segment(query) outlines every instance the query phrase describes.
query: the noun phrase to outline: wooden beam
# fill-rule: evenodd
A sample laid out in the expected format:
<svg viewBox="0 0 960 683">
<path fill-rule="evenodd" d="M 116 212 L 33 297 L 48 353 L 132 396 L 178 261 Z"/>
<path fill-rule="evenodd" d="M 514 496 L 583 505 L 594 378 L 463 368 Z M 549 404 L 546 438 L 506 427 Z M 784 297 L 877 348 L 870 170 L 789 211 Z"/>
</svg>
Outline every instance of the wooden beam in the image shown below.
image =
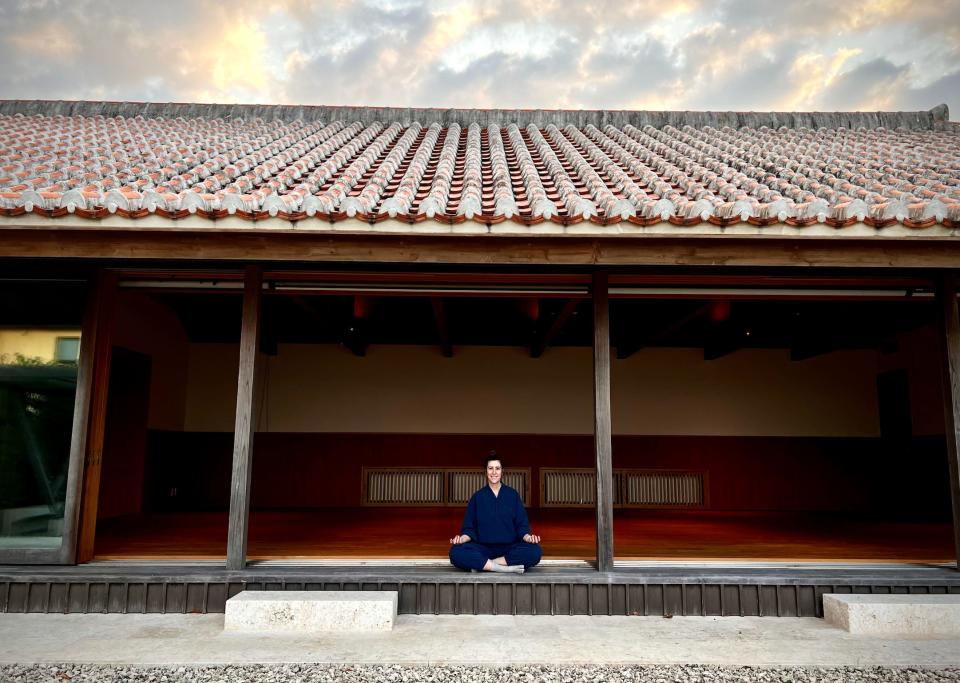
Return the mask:
<svg viewBox="0 0 960 683">
<path fill-rule="evenodd" d="M 692 322 L 702 317 L 713 310 L 714 305 L 712 302 L 701 306 L 664 327 L 638 339 L 617 346 L 617 358 L 623 360 L 643 348 L 651 346 L 667 338 Z"/>
<path fill-rule="evenodd" d="M 832 320 L 811 313 L 809 309 L 805 310 L 797 307 L 786 326 L 789 337 L 789 357 L 792 362 L 800 362 L 817 357 L 839 349 L 836 333 L 837 326 Z"/>
<path fill-rule="evenodd" d="M 177 221 L 177 229 L 168 231 L 133 222 L 123 227 L 92 227 L 84 219 L 72 223 L 66 218 L 44 219 L 32 216 L 26 221 L 0 223 L 0 257 L 96 258 L 117 260 L 172 259 L 187 261 L 213 260 L 323 262 L 491 264 L 666 266 L 790 266 L 808 272 L 818 267 L 869 269 L 908 268 L 960 268 L 960 241 L 953 238 L 844 238 L 836 236 L 716 235 L 564 235 L 552 236 L 355 234 L 344 231 L 252 229 L 246 222 L 242 229 L 224 229 L 205 222 L 196 229 Z"/>
<path fill-rule="evenodd" d="M 610 365 L 609 306 L 608 277 L 606 271 L 596 271 L 593 276 L 592 290 L 594 334 L 593 338 L 594 402 L 594 445 L 597 476 L 596 513 L 597 539 L 597 571 L 608 572 L 613 570 L 613 488 Z"/>
<path fill-rule="evenodd" d="M 956 568 L 960 571 L 960 321 L 957 304 L 957 276 L 951 273 L 940 278 L 937 289 L 937 309 L 942 368 L 942 382 L 946 437 L 952 506 L 954 539 L 957 564 Z"/>
<path fill-rule="evenodd" d="M 453 351 L 443 297 L 431 297 L 431 302 L 436 326 L 441 346 L 441 350 L 443 357 L 449 358 L 453 356 Z"/>
<path fill-rule="evenodd" d="M 455 271 L 451 269 L 434 272 L 354 269 L 349 271 L 315 268 L 308 270 L 283 268 L 264 270 L 264 281 L 276 280 L 336 285 L 338 291 L 349 292 L 343 285 L 353 283 L 363 287 L 374 284 L 402 286 L 412 284 L 435 286 L 509 285 L 532 288 L 571 287 L 590 287 L 591 273 L 551 272 Z M 885 275 L 881 273 L 858 272 L 855 276 L 845 275 L 828 276 L 812 271 L 774 276 L 758 273 L 734 275 L 721 270 L 720 272 L 624 273 L 610 275 L 610 287 L 624 286 L 687 287 L 782 287 L 932 290 L 934 284 L 929 275 Z M 167 279 L 174 281 L 201 279 L 243 282 L 242 271 L 216 269 L 146 268 L 136 263 L 118 271 L 120 279 Z M 516 294 L 507 290 L 493 290 L 488 294 L 514 298 Z M 721 301 L 717 299 L 718 311 L 723 311 Z M 565 297 L 558 293 L 549 296 Z"/>
<path fill-rule="evenodd" d="M 366 333 L 366 321 L 362 318 L 352 317 L 348 324 L 343 337 L 343 345 L 348 349 L 356 356 L 361 357 L 365 357 L 368 344 Z"/>
<path fill-rule="evenodd" d="M 837 350 L 837 346 L 829 341 L 825 340 L 819 342 L 815 340 L 805 340 L 804 342 L 791 345 L 789 352 L 789 357 L 792 362 L 800 362 L 814 358 Z"/>
<path fill-rule="evenodd" d="M 719 359 L 740 350 L 750 342 L 753 334 L 751 330 L 742 328 L 731 320 L 729 308 L 725 317 L 717 318 L 711 315 L 712 324 L 707 332 L 707 337 L 704 344 L 703 357 L 706 362 Z"/>
<path fill-rule="evenodd" d="M 724 336 L 716 339 L 705 347 L 703 353 L 703 360 L 708 361 L 717 360 L 742 349 L 744 344 L 728 336 Z"/>
<path fill-rule="evenodd" d="M 562 330 L 575 311 L 581 299 L 569 299 L 565 303 L 562 309 L 557 315 L 547 330 L 532 343 L 530 355 L 533 358 L 539 358 Z"/>
<path fill-rule="evenodd" d="M 357 357 L 365 357 L 368 345 L 368 324 L 367 320 L 372 303 L 369 297 L 356 294 L 353 298 L 353 314 L 344 332 L 343 345 Z"/>
<path fill-rule="evenodd" d="M 79 514 L 79 525 L 77 535 L 76 563 L 90 562 L 94 557 L 96 526 L 104 445 L 113 333 L 116 304 L 117 282 L 115 274 L 101 270 L 95 285 L 96 311 L 95 333 L 92 340 L 93 352 L 88 424 L 86 432 L 86 446 Z"/>
<path fill-rule="evenodd" d="M 243 569 L 246 564 L 251 478 L 256 415 L 255 404 L 257 389 L 261 306 L 262 302 L 262 272 L 259 266 L 248 266 L 245 271 L 236 410 L 226 568 L 236 570 Z"/>
<path fill-rule="evenodd" d="M 316 308 L 310 301 L 308 297 L 296 295 L 288 298 L 292 302 L 312 319 L 316 322 L 324 322 L 324 318 Z"/>
</svg>

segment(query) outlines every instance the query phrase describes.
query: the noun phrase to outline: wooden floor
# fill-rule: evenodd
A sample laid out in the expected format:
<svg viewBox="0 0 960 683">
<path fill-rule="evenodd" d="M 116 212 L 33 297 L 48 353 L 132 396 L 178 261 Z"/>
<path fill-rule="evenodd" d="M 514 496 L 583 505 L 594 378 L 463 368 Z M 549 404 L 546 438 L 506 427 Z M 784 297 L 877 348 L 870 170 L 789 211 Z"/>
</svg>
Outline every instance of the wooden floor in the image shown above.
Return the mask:
<svg viewBox="0 0 960 683">
<path fill-rule="evenodd" d="M 788 514 L 615 510 L 615 553 L 617 560 L 705 560 L 899 562 L 931 563 L 954 561 L 952 526 L 947 523 L 882 521 L 831 514 Z M 463 508 L 340 508 L 303 511 L 252 511 L 248 553 L 250 559 L 339 559 L 446 558 L 449 547 L 448 539 L 458 531 Z M 182 513 L 100 520 L 96 538 L 96 558 L 102 560 L 171 560 L 216 559 L 226 556 L 227 513 Z M 545 559 L 593 559 L 595 555 L 595 524 L 592 510 L 534 510 L 529 511 L 534 531 L 542 536 Z"/>
</svg>

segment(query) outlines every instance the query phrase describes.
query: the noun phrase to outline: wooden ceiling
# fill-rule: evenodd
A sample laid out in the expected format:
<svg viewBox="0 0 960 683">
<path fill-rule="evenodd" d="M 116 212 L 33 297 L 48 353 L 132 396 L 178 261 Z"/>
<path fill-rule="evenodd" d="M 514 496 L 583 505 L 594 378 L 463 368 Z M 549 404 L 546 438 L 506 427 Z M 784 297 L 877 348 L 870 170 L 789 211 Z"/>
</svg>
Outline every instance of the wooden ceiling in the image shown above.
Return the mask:
<svg viewBox="0 0 960 683">
<path fill-rule="evenodd" d="M 418 295 L 381 295 L 371 292 L 349 295 L 320 294 L 301 292 L 267 293 L 264 298 L 262 329 L 262 351 L 272 354 L 283 344 L 340 344 L 357 355 L 363 355 L 370 344 L 409 344 L 433 346 L 443 355 L 455 355 L 458 347 L 468 345 L 518 346 L 529 348 L 532 358 L 548 352 L 551 346 L 590 346 L 592 342 L 592 308 L 589 298 L 552 296 L 447 296 L 435 292 Z M 934 301 L 930 298 L 901 298 L 896 300 L 775 298 L 753 300 L 703 296 L 696 298 L 620 298 L 611 300 L 611 341 L 620 360 L 651 347 L 703 348 L 705 360 L 715 359 L 744 348 L 789 348 L 792 359 L 801 360 L 839 349 L 894 350 L 898 334 L 934 322 Z M 174 310 L 192 342 L 239 343 L 240 293 L 158 292 L 149 295 Z"/>
</svg>

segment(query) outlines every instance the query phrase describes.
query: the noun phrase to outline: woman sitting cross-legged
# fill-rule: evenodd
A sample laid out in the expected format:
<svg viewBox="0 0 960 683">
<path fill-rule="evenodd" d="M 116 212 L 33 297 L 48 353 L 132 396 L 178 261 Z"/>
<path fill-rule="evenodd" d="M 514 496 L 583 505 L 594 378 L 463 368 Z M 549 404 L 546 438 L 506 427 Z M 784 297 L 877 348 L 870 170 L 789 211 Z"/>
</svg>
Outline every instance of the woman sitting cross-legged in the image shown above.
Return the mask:
<svg viewBox="0 0 960 683">
<path fill-rule="evenodd" d="M 451 539 L 450 560 L 457 568 L 484 571 L 521 573 L 539 563 L 542 556 L 539 536 L 531 533 L 528 518 L 519 494 L 516 490 L 502 483 L 502 463 L 495 451 L 491 451 L 486 460 L 487 485 L 473 494 L 469 502 L 460 534 Z"/>
</svg>

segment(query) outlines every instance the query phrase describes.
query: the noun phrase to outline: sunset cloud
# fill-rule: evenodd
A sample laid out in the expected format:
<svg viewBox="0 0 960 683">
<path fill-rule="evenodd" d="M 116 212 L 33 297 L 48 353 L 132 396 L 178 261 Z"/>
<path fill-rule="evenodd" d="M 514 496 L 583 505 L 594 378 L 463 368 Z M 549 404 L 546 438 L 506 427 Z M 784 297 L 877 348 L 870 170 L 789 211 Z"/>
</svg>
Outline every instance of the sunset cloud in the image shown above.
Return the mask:
<svg viewBox="0 0 960 683">
<path fill-rule="evenodd" d="M 960 3 L 937 0 L 814 0 L 774 3 L 765 0 L 588 2 L 370 0 L 366 2 L 287 0 L 236 0 L 228 5 L 172 0 L 159 12 L 155 3 L 139 0 L 123 3 L 50 0 L 0 3 L 1 98 L 98 99 L 463 107 L 741 109 L 755 110 L 926 109 L 947 101 L 954 119 L 960 115 Z"/>
</svg>

